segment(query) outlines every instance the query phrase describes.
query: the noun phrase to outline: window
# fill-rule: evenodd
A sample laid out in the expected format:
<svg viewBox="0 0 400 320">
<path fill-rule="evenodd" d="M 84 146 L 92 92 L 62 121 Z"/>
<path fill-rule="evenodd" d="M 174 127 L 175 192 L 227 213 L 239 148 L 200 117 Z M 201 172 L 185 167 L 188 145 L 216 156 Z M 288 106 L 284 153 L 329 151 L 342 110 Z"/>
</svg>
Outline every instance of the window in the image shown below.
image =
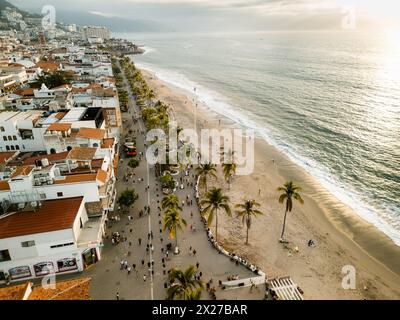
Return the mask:
<svg viewBox="0 0 400 320">
<path fill-rule="evenodd" d="M 8 139 L 10 142 L 12 139 L 12 138 L 9 134 Z"/>
<path fill-rule="evenodd" d="M 6 150 L 9 151 L 10 149 L 10 147 L 8 146 L 6 146 Z"/>
<path fill-rule="evenodd" d="M 57 192 L 57 196 L 60 197 L 64 196 L 63 195 L 63 192 Z"/>
<path fill-rule="evenodd" d="M 0 129 L 1 132 L 4 132 L 5 130 L 3 126 L 1 126 Z"/>
<path fill-rule="evenodd" d="M 3 136 L 3 140 L 6 141 L 7 141 L 7 137 L 5 136 Z"/>
<path fill-rule="evenodd" d="M 40 195 L 41 200 L 42 199 L 46 199 L 46 194 L 42 193 Z"/>
<path fill-rule="evenodd" d="M 19 146 L 17 145 L 15 146 L 16 150 L 20 150 Z"/>
<path fill-rule="evenodd" d="M 30 247 L 35 246 L 35 241 L 33 240 L 29 241 L 27 241 L 21 242 L 21 246 L 24 247 Z"/>
<path fill-rule="evenodd" d="M 10 261 L 11 259 L 10 255 L 8 250 L 1 250 L 0 253 L 0 262 Z"/>
<path fill-rule="evenodd" d="M 14 141 L 18 139 L 17 138 L 16 135 L 13 135 L 13 139 Z"/>
<path fill-rule="evenodd" d="M 66 243 L 57 245 L 53 245 L 49 247 L 51 248 L 57 248 L 61 247 L 70 246 L 74 244 L 72 241 L 71 243 Z"/>
<path fill-rule="evenodd" d="M 11 150 L 15 150 L 15 148 L 12 144 L 11 146 Z"/>
</svg>

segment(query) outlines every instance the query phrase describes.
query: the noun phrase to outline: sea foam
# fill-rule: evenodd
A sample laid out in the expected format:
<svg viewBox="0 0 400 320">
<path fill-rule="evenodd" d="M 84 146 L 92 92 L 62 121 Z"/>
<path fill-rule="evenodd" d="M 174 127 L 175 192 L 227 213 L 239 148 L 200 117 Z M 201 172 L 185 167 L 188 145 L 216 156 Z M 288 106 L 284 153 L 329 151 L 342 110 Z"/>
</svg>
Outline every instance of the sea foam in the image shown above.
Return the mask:
<svg viewBox="0 0 400 320">
<path fill-rule="evenodd" d="M 251 114 L 238 110 L 228 98 L 215 91 L 205 87 L 189 79 L 181 73 L 172 70 L 168 70 L 151 64 L 140 62 L 134 62 L 138 67 L 152 73 L 159 79 L 168 84 L 183 90 L 187 92 L 190 96 L 196 96 L 198 102 L 205 104 L 208 109 L 246 128 L 251 128 L 268 143 L 290 158 L 293 162 L 301 167 L 313 177 L 327 190 L 335 197 L 344 204 L 356 212 L 359 216 L 379 229 L 392 239 L 396 245 L 400 246 L 400 226 L 398 222 L 390 216 L 384 213 L 380 213 L 374 208 L 363 201 L 357 191 L 353 190 L 351 186 L 346 186 L 319 164 L 312 159 L 307 158 L 298 154 L 293 147 L 285 143 L 274 137 L 271 131 L 257 123 L 251 119 Z M 395 209 L 388 209 L 393 210 L 393 214 Z"/>
</svg>

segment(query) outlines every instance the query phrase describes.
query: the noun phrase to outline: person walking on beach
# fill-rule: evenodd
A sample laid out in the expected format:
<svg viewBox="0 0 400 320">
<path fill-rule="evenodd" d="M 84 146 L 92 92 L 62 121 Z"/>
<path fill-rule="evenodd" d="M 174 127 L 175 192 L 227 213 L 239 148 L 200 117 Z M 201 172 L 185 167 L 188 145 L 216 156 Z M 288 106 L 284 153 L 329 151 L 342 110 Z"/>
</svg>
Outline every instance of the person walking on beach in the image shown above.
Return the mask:
<svg viewBox="0 0 400 320">
<path fill-rule="evenodd" d="M 116 300 L 120 300 L 119 292 L 117 292 L 116 295 Z"/>
<path fill-rule="evenodd" d="M 139 246 L 141 245 L 142 241 L 142 239 L 140 238 L 138 238 L 138 242 Z"/>
<path fill-rule="evenodd" d="M 143 275 L 143 281 L 146 282 L 146 277 L 147 279 L 146 275 Z"/>
<path fill-rule="evenodd" d="M 196 254 L 196 250 L 194 248 L 193 252 L 193 256 L 197 255 Z"/>
</svg>

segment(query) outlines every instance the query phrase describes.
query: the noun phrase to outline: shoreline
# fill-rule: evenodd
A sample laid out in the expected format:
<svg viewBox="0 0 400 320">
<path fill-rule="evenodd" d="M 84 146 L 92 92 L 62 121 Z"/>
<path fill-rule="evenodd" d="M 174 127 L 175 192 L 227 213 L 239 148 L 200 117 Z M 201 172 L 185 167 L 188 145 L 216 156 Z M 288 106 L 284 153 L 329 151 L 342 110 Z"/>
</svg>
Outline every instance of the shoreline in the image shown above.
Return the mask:
<svg viewBox="0 0 400 320">
<path fill-rule="evenodd" d="M 307 298 L 317 299 L 376 298 L 390 298 L 400 297 L 400 247 L 396 246 L 392 240 L 371 224 L 367 223 L 353 211 L 331 195 L 303 169 L 261 138 L 256 138 L 255 147 L 255 155 L 256 161 L 254 173 L 250 176 L 242 177 L 235 177 L 230 190 L 222 183 L 225 192 L 233 199 L 240 201 L 244 194 L 251 196 L 262 204 L 262 211 L 266 213 L 257 224 L 254 220 L 250 235 L 250 246 L 243 246 L 242 235 L 243 229 L 236 219 L 221 218 L 221 243 L 227 250 L 237 252 L 260 267 L 271 277 L 289 275 L 305 290 Z M 190 93 L 159 80 L 153 73 L 142 69 L 143 76 L 158 98 L 171 105 L 179 124 L 183 126 L 193 127 L 193 105 Z M 303 187 L 305 205 L 301 207 L 296 204 L 294 211 L 288 215 L 287 238 L 300 248 L 300 253 L 288 256 L 288 251 L 277 244 L 278 233 L 283 215 L 283 206 L 278 204 L 277 199 L 276 188 L 291 178 Z M 206 112 L 210 108 L 199 103 L 197 125 L 199 129 L 206 123 L 208 128 L 231 127 L 235 124 L 219 115 Z M 341 287 L 341 267 L 351 264 L 355 266 L 357 271 L 357 290 L 344 291 Z M 311 238 L 317 241 L 317 248 L 310 250 L 305 244 Z M 273 166 L 270 159 L 280 159 L 284 166 Z M 271 234 L 265 236 L 265 231 L 259 226 L 270 227 Z M 327 293 L 322 293 L 323 286 L 330 287 Z M 318 260 L 317 268 L 312 266 L 313 259 Z M 258 198 L 258 187 L 262 188 L 262 195 Z M 219 185 L 223 181 L 219 171 Z M 260 240 L 255 243 L 255 239 L 258 234 Z M 264 255 L 269 255 L 269 259 L 265 259 Z M 270 260 L 273 252 L 274 261 Z M 220 119 L 222 124 L 218 125 Z"/>
</svg>

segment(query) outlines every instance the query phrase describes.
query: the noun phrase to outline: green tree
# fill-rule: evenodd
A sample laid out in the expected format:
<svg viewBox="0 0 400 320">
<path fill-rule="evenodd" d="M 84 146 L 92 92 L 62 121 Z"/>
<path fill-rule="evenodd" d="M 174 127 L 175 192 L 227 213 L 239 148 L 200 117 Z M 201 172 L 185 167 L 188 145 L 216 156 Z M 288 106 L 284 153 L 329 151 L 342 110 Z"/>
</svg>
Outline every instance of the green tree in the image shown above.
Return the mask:
<svg viewBox="0 0 400 320">
<path fill-rule="evenodd" d="M 138 167 L 140 163 L 138 162 L 140 161 L 134 158 L 133 158 L 129 160 L 128 165 L 130 168 L 134 169 Z"/>
<path fill-rule="evenodd" d="M 166 300 L 201 300 L 201 294 L 205 287 L 203 282 L 200 280 L 196 280 L 195 276 L 198 270 L 193 266 L 189 266 L 185 271 L 175 268 L 171 269 L 168 275 L 169 279 L 172 283 L 171 287 L 167 289 L 167 295 Z"/>
<path fill-rule="evenodd" d="M 259 208 L 260 206 L 261 205 L 254 200 L 245 200 L 243 204 L 237 204 L 236 203 L 235 208 L 239 209 L 237 211 L 236 209 L 237 217 L 241 217 L 242 219 L 243 224 L 246 224 L 246 246 L 248 243 L 249 229 L 250 229 L 252 221 L 252 216 L 256 217 L 258 215 L 262 215 L 263 213 L 256 208 Z"/>
<path fill-rule="evenodd" d="M 174 193 L 163 198 L 161 203 L 162 207 L 162 209 L 166 210 L 167 209 L 177 209 L 181 210 L 179 199 Z"/>
<path fill-rule="evenodd" d="M 53 73 L 48 73 L 44 72 L 43 74 L 38 76 L 36 80 L 32 84 L 32 86 L 36 87 L 40 87 L 43 82 L 49 89 L 52 88 L 67 84 L 70 84 L 72 81 L 72 76 L 68 73 L 64 71 L 57 71 Z"/>
<path fill-rule="evenodd" d="M 197 173 L 200 177 L 199 183 L 201 187 L 205 187 L 206 193 L 207 191 L 207 181 L 208 177 L 212 177 L 217 178 L 216 175 L 216 168 L 214 164 L 209 163 L 207 164 L 200 164 L 200 166 L 196 168 L 196 171 Z"/>
<path fill-rule="evenodd" d="M 228 216 L 231 216 L 231 210 L 229 204 L 229 197 L 222 194 L 222 189 L 218 188 L 213 188 L 206 194 L 205 198 L 200 202 L 201 206 L 206 206 L 202 210 L 202 215 L 207 215 L 207 222 L 209 227 L 215 218 L 216 223 L 215 226 L 215 236 L 216 242 L 218 239 L 218 214 L 219 210 L 223 210 Z"/>
<path fill-rule="evenodd" d="M 180 210 L 179 208 L 168 208 L 164 214 L 164 224 L 163 229 L 164 231 L 168 230 L 170 239 L 175 239 L 176 243 L 176 247 L 178 247 L 178 240 L 177 233 L 178 229 L 182 231 L 183 227 L 187 225 L 186 221 L 181 217 Z"/>
<path fill-rule="evenodd" d="M 166 174 L 160 177 L 160 182 L 162 183 L 163 187 L 165 187 L 171 190 L 173 190 L 175 187 L 175 182 L 171 174 Z"/>
<path fill-rule="evenodd" d="M 283 225 L 281 236 L 282 240 L 284 235 L 285 230 L 287 213 L 292 211 L 293 205 L 293 199 L 298 201 L 299 203 L 303 204 L 304 202 L 300 194 L 301 190 L 302 191 L 301 187 L 297 186 L 291 181 L 285 183 L 283 187 L 279 187 L 277 191 L 282 192 L 282 193 L 279 198 L 279 203 L 284 203 L 286 199 L 285 210 Z"/>
<path fill-rule="evenodd" d="M 126 208 L 130 208 L 135 203 L 138 198 L 138 196 L 134 189 L 126 189 L 126 190 L 122 192 L 118 199 L 118 204 Z"/>
<path fill-rule="evenodd" d="M 229 189 L 231 184 L 233 176 L 236 174 L 237 166 L 235 163 L 223 163 L 222 165 L 224 177 L 226 181 L 229 185 Z"/>
</svg>

